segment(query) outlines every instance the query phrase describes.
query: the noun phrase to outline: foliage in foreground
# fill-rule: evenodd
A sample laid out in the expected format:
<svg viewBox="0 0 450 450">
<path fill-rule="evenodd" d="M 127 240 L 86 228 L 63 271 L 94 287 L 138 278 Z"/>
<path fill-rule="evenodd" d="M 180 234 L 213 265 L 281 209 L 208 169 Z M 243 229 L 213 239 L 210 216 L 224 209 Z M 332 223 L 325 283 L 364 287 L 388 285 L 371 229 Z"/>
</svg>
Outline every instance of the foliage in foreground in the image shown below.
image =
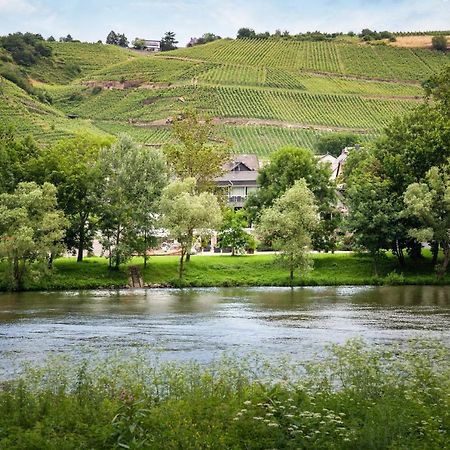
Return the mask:
<svg viewBox="0 0 450 450">
<path fill-rule="evenodd" d="M 81 363 L 51 361 L 47 367 L 32 370 L 17 380 L 3 384 L 0 390 L 0 447 L 11 449 L 77 448 L 220 449 L 265 449 L 269 448 L 298 449 L 425 449 L 447 449 L 450 437 L 450 353 L 448 348 L 429 342 L 412 342 L 405 348 L 394 347 L 370 349 L 361 341 L 353 340 L 342 346 L 332 346 L 321 361 L 304 364 L 279 360 L 268 364 L 257 356 L 245 359 L 227 358 L 209 365 L 164 363 L 139 356 Z"/>
</svg>

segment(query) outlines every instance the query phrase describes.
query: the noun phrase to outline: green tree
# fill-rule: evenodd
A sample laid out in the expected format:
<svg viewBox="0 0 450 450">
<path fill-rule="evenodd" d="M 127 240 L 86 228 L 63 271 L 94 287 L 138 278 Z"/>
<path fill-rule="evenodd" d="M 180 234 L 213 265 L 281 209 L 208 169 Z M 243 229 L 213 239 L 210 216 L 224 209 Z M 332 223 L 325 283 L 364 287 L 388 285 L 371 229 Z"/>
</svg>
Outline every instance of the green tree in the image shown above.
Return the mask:
<svg viewBox="0 0 450 450">
<path fill-rule="evenodd" d="M 316 230 L 314 240 L 316 248 L 322 250 L 333 250 L 336 241 L 329 232 L 335 229 L 337 220 L 339 216 L 336 206 L 336 196 L 335 183 L 330 180 L 331 171 L 328 165 L 319 163 L 314 153 L 310 150 L 291 146 L 287 146 L 273 153 L 270 158 L 270 162 L 259 171 L 258 178 L 259 190 L 248 198 L 246 206 L 253 220 L 258 221 L 258 217 L 264 209 L 271 206 L 276 199 L 294 185 L 295 181 L 303 178 L 315 196 L 318 207 L 321 224 Z M 326 235 L 318 235 L 321 229 Z"/>
<path fill-rule="evenodd" d="M 216 188 L 215 179 L 223 173 L 223 167 L 230 157 L 228 142 L 219 138 L 210 118 L 203 117 L 195 110 L 189 109 L 173 121 L 172 133 L 178 142 L 174 144 L 165 145 L 164 150 L 171 171 L 180 179 L 194 178 L 195 182 L 195 192 L 214 192 Z M 187 251 L 186 260 L 190 261 L 190 246 Z"/>
<path fill-rule="evenodd" d="M 103 185 L 103 175 L 98 164 L 98 155 L 101 148 L 112 145 L 111 139 L 92 135 L 80 135 L 59 142 L 55 145 L 43 151 L 30 170 L 31 178 L 40 183 L 46 181 L 51 183 L 57 187 L 59 209 L 63 210 L 69 222 L 65 240 L 66 245 L 69 250 L 76 250 L 78 263 L 83 260 L 83 251 L 92 249 L 92 243 L 97 229 L 98 197 Z"/>
<path fill-rule="evenodd" d="M 117 45 L 125 48 L 129 46 L 129 42 L 125 34 L 120 34 L 116 37 L 118 37 L 118 40 Z"/>
<path fill-rule="evenodd" d="M 399 223 L 401 217 L 402 207 L 390 194 L 390 185 L 389 181 L 379 176 L 376 159 L 372 158 L 366 161 L 366 171 L 360 170 L 352 175 L 348 182 L 346 197 L 349 213 L 347 220 L 347 226 L 354 235 L 355 241 L 358 246 L 369 251 L 374 260 L 374 273 L 378 275 L 378 268 L 380 259 L 386 250 L 390 249 L 395 242 L 398 248 L 394 248 L 398 253 L 399 260 L 403 261 L 403 239 L 407 231 Z"/>
<path fill-rule="evenodd" d="M 442 168 L 432 167 L 427 173 L 424 182 L 409 185 L 404 195 L 404 201 L 406 206 L 405 213 L 413 216 L 419 219 L 420 227 L 409 230 L 410 235 L 420 242 L 429 241 L 433 241 L 440 245 L 444 255 L 442 264 L 437 267 L 438 276 L 443 277 L 447 270 L 450 259 L 450 159 L 448 165 Z"/>
<path fill-rule="evenodd" d="M 218 237 L 219 247 L 223 248 L 230 247 L 232 250 L 232 256 L 233 256 L 246 248 L 252 238 L 244 229 L 248 224 L 245 210 L 240 210 L 236 211 L 230 208 L 225 210 L 221 227 L 219 230 Z"/>
<path fill-rule="evenodd" d="M 185 258 L 192 248 L 194 232 L 200 235 L 208 234 L 219 226 L 221 221 L 221 211 L 216 196 L 208 192 L 197 193 L 196 188 L 196 179 L 190 178 L 181 181 L 174 181 L 164 189 L 161 200 L 162 222 L 162 226 L 169 231 L 172 238 L 177 240 L 181 247 L 181 254 L 179 266 L 179 278 L 181 279 L 183 275 Z"/>
<path fill-rule="evenodd" d="M 190 109 L 186 111 L 179 117 L 174 119 L 172 127 L 172 134 L 175 138 L 177 142 L 174 144 L 165 145 L 164 151 L 169 165 L 174 174 L 181 179 L 190 178 L 194 178 L 196 182 L 196 189 L 198 192 L 214 190 L 216 185 L 214 180 L 223 173 L 223 166 L 228 160 L 230 156 L 229 149 L 229 145 L 228 141 L 218 142 L 220 139 L 217 135 L 217 131 L 212 123 L 211 118 L 203 117 L 195 110 Z"/>
<path fill-rule="evenodd" d="M 340 155 L 342 151 L 345 147 L 352 147 L 358 143 L 358 139 L 356 135 L 348 133 L 331 133 L 329 134 L 325 134 L 320 137 L 316 145 L 316 149 L 318 154 L 328 154 L 332 155 L 336 157 Z"/>
<path fill-rule="evenodd" d="M 237 39 L 251 38 L 255 38 L 256 35 L 254 30 L 249 28 L 243 27 L 244 28 L 240 28 L 237 33 Z"/>
<path fill-rule="evenodd" d="M 136 38 L 132 41 L 133 48 L 139 50 L 141 50 L 145 48 L 145 41 L 144 39 Z"/>
<path fill-rule="evenodd" d="M 36 63 L 41 57 L 50 57 L 52 54 L 52 48 L 48 45 L 40 34 L 24 33 L 17 32 L 6 36 L 0 37 L 0 46 L 7 50 L 9 52 L 16 63 L 23 66 L 30 66 Z"/>
<path fill-rule="evenodd" d="M 100 206 L 99 226 L 102 233 L 104 246 L 108 249 L 110 263 L 116 269 L 134 253 L 139 252 L 146 257 L 148 246 L 151 242 L 150 235 L 157 217 L 157 201 L 166 182 L 167 176 L 166 164 L 162 153 L 156 149 L 148 149 L 138 146 L 127 135 L 122 135 L 111 147 L 103 148 L 99 155 L 99 166 L 104 180 L 99 200 Z"/>
<path fill-rule="evenodd" d="M 12 290 L 21 290 L 24 286 L 25 277 L 32 263 L 37 262 L 43 263 L 50 256 L 62 250 L 62 241 L 65 231 L 66 221 L 62 212 L 57 209 L 56 188 L 47 182 L 41 187 L 33 183 L 20 183 L 13 193 L 5 193 L 0 195 L 0 259 L 6 259 Z M 38 273 L 43 274 L 42 264 Z"/>
<path fill-rule="evenodd" d="M 29 137 L 20 139 L 12 127 L 4 126 L 0 123 L 0 193 L 5 192 L 12 192 L 19 182 L 28 180 L 28 176 L 30 168 L 39 154 L 39 149 L 34 141 Z"/>
<path fill-rule="evenodd" d="M 179 43 L 178 42 L 175 37 L 176 36 L 174 32 L 170 31 L 167 31 L 161 40 L 160 45 L 161 43 L 161 51 L 167 51 L 174 50 L 178 47 L 175 45 Z"/>
<path fill-rule="evenodd" d="M 444 35 L 437 35 L 432 37 L 432 48 L 435 50 L 442 51 L 446 52 L 448 45 L 447 37 Z"/>
<path fill-rule="evenodd" d="M 106 44 L 114 45 L 118 45 L 118 36 L 112 29 L 107 36 L 106 40 Z"/>
<path fill-rule="evenodd" d="M 257 230 L 264 238 L 272 241 L 274 248 L 281 251 L 277 258 L 281 264 L 289 269 L 291 286 L 293 283 L 295 269 L 307 271 L 311 264 L 308 251 L 311 241 L 311 234 L 318 224 L 317 209 L 315 198 L 304 179 L 300 179 L 280 197 L 275 200 L 272 206 L 263 211 Z"/>
</svg>

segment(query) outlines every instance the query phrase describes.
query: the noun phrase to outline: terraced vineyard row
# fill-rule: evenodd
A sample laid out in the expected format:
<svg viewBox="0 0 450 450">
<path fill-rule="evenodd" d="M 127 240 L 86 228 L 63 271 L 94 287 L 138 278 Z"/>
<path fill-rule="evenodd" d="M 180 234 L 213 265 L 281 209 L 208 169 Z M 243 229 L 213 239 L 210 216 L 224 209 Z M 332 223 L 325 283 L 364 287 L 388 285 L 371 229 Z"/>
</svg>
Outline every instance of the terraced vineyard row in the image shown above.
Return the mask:
<svg viewBox="0 0 450 450">
<path fill-rule="evenodd" d="M 95 121 L 94 125 L 105 132 L 116 136 L 123 133 L 128 134 L 137 142 L 149 145 L 154 145 L 156 146 L 165 144 L 173 141 L 173 139 L 170 131 L 170 127 L 149 127 L 135 126 L 124 123 L 117 122 Z"/>
<path fill-rule="evenodd" d="M 335 73 L 368 77 L 398 80 L 423 80 L 450 62 L 450 58 L 443 53 L 422 49 L 415 49 L 391 47 L 386 45 L 373 46 L 365 44 L 353 44 L 329 42 L 300 42 L 280 40 L 220 40 L 209 44 L 186 49 L 180 49 L 169 53 L 173 55 L 194 58 L 224 64 L 236 64 L 260 67 L 274 67 L 292 70 L 304 70 Z"/>
<path fill-rule="evenodd" d="M 241 87 L 225 87 L 191 86 L 180 88 L 154 90 L 138 89 L 103 91 L 95 96 L 85 89 L 78 100 L 73 101 L 61 95 L 54 103 L 67 113 L 76 114 L 84 118 L 107 120 L 124 120 L 149 121 L 171 117 L 189 105 L 196 107 L 214 116 L 221 117 L 253 118 L 301 123 L 329 127 L 340 127 L 377 130 L 388 124 L 394 117 L 403 113 L 415 106 L 418 102 L 405 100 L 369 98 L 353 95 L 323 94 L 313 94 L 300 91 L 272 89 L 256 89 Z"/>
<path fill-rule="evenodd" d="M 312 94 L 300 92 L 291 92 L 275 90 L 259 90 L 240 88 L 219 87 L 215 90 L 217 97 L 217 106 L 214 110 L 215 115 L 223 117 L 251 117 L 263 119 L 270 119 L 334 127 L 346 127 L 364 129 L 379 129 L 387 125 L 394 117 L 403 113 L 415 106 L 415 102 L 366 98 L 354 96 L 327 94 Z"/>
<path fill-rule="evenodd" d="M 68 136 L 73 135 L 78 132 L 98 133 L 98 130 L 92 127 L 89 122 L 82 120 L 69 120 L 60 112 L 51 107 L 42 104 L 31 98 L 23 91 L 12 83 L 2 79 L 0 81 L 2 86 L 2 90 L 0 94 L 0 113 L 1 123 L 5 125 L 10 125 L 24 137 L 30 134 L 37 141 L 41 143 L 47 144 Z"/>
<path fill-rule="evenodd" d="M 150 56 L 144 57 L 139 56 L 130 61 L 124 61 L 114 65 L 101 69 L 86 77 L 91 80 L 104 80 L 108 81 L 133 80 L 138 80 L 146 82 L 173 82 L 178 81 L 196 73 L 196 66 L 206 66 L 206 64 L 189 61 L 173 59 L 166 59 L 162 57 L 156 58 Z"/>
<path fill-rule="evenodd" d="M 325 133 L 318 130 L 298 129 L 270 126 L 233 126 L 223 125 L 219 127 L 220 133 L 229 138 L 232 143 L 232 153 L 255 153 L 262 157 L 267 157 L 274 151 L 284 146 L 291 145 L 313 149 L 314 150 L 318 137 Z M 136 141 L 148 145 L 153 145 L 158 146 L 173 142 L 173 138 L 170 131 L 170 127 L 150 127 L 134 126 L 123 123 L 115 122 L 95 121 L 94 125 L 100 129 L 110 134 L 117 135 L 122 133 L 126 133 L 133 137 Z M 364 143 L 369 141 L 375 139 L 376 135 L 360 135 L 360 142 Z"/>
<path fill-rule="evenodd" d="M 283 69 L 260 67 L 253 67 L 237 65 L 216 65 L 210 69 L 204 71 L 197 77 L 197 81 L 220 85 L 252 86 L 271 87 L 287 89 L 306 90 L 318 93 L 326 93 L 361 94 L 377 96 L 411 96 L 418 97 L 422 96 L 422 88 L 415 84 L 374 81 L 348 79 L 336 76 L 325 76 L 299 72 L 292 72 Z"/>
</svg>

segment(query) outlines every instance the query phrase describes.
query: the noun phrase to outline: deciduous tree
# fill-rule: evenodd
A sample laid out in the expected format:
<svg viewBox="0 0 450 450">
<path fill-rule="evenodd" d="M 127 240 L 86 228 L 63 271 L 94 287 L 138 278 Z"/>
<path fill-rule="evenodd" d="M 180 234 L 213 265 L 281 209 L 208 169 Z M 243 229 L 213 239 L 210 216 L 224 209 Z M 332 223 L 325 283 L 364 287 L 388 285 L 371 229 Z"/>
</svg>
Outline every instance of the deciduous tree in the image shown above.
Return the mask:
<svg viewBox="0 0 450 450">
<path fill-rule="evenodd" d="M 52 147 L 43 150 L 40 156 L 34 163 L 30 171 L 30 175 L 34 181 L 41 183 L 46 181 L 55 185 L 57 189 L 59 208 L 63 210 L 68 220 L 69 224 L 65 238 L 65 242 L 69 250 L 76 250 L 78 263 L 83 260 L 83 251 L 92 249 L 92 242 L 96 232 L 96 216 L 98 212 L 98 197 L 103 185 L 103 174 L 98 164 L 98 156 L 100 149 L 111 145 L 112 139 L 91 135 L 80 135 L 73 138 L 60 141 Z"/>
<path fill-rule="evenodd" d="M 193 244 L 194 231 L 200 235 L 209 233 L 220 225 L 221 219 L 221 211 L 216 196 L 208 192 L 197 193 L 196 188 L 196 181 L 193 177 L 180 181 L 174 181 L 164 189 L 161 201 L 161 208 L 163 217 L 162 222 L 162 226 L 169 231 L 171 237 L 177 240 L 181 247 L 181 254 L 179 268 L 179 278 L 182 279 L 184 268 L 184 261 Z"/>
<path fill-rule="evenodd" d="M 305 179 L 300 179 L 280 197 L 275 200 L 272 206 L 263 211 L 257 230 L 263 237 L 272 241 L 275 248 L 281 251 L 280 255 L 277 257 L 280 263 L 289 269 L 291 286 L 293 284 L 294 272 L 297 269 L 305 271 L 309 268 L 311 263 L 307 252 L 311 242 L 311 234 L 318 223 L 318 211 L 313 193 L 308 187 Z"/>
<path fill-rule="evenodd" d="M 166 164 L 162 152 L 156 149 L 149 149 L 136 145 L 127 135 L 123 135 L 111 147 L 101 149 L 99 156 L 99 165 L 104 177 L 104 181 L 100 197 L 100 220 L 99 224 L 103 237 L 103 241 L 109 252 L 110 267 L 114 259 L 114 268 L 118 269 L 121 263 L 130 257 L 133 253 L 138 252 L 146 257 L 151 232 L 154 228 L 157 212 L 157 201 L 166 182 L 167 178 Z"/>
<path fill-rule="evenodd" d="M 67 223 L 62 212 L 57 207 L 56 187 L 46 182 L 42 187 L 33 182 L 29 183 L 20 183 L 14 192 L 0 194 L 0 259 L 5 259 L 8 265 L 12 290 L 21 290 L 27 273 L 34 262 L 44 263 L 50 255 L 54 255 L 62 249 L 62 241 Z M 43 274 L 43 264 L 37 269 L 39 274 Z"/>
<path fill-rule="evenodd" d="M 406 206 L 405 213 L 413 216 L 419 219 L 420 227 L 409 230 L 410 235 L 420 242 L 433 241 L 439 244 L 444 254 L 443 262 L 437 268 L 437 272 L 440 277 L 444 276 L 447 270 L 450 259 L 450 159 L 448 164 L 442 168 L 432 167 L 427 173 L 424 182 L 409 185 L 404 195 L 404 201 Z"/>
<path fill-rule="evenodd" d="M 179 43 L 178 42 L 175 37 L 176 36 L 174 32 L 170 31 L 167 31 L 161 40 L 160 45 L 161 43 L 161 51 L 167 51 L 174 50 L 178 47 L 175 45 Z"/>
<path fill-rule="evenodd" d="M 229 142 L 225 140 L 221 140 L 210 118 L 201 116 L 196 110 L 188 109 L 181 116 L 174 119 L 172 127 L 172 133 L 178 143 L 167 145 L 163 149 L 170 167 L 174 174 L 181 179 L 190 178 L 194 178 L 196 183 L 196 190 L 199 192 L 214 190 L 216 185 L 214 180 L 223 173 L 223 165 L 227 162 L 230 157 L 229 148 Z"/>
<path fill-rule="evenodd" d="M 230 247 L 232 250 L 232 256 L 233 256 L 246 248 L 252 238 L 244 229 L 248 224 L 245 210 L 240 210 L 236 211 L 233 209 L 226 209 L 223 215 L 223 222 L 218 234 L 218 238 L 219 246 L 222 248 Z"/>
</svg>

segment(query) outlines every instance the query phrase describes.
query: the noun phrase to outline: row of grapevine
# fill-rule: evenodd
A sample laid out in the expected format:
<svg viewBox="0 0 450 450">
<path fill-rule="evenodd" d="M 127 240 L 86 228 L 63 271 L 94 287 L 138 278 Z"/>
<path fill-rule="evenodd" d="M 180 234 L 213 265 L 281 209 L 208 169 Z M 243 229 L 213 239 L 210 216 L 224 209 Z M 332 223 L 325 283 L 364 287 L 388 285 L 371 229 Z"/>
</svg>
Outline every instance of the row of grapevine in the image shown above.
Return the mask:
<svg viewBox="0 0 450 450">
<path fill-rule="evenodd" d="M 395 116 L 400 115 L 415 106 L 415 102 L 366 98 L 356 96 L 328 94 L 310 94 L 299 91 L 259 90 L 240 88 L 220 87 L 216 89 L 217 95 L 217 107 L 214 114 L 224 117 L 251 117 L 334 127 L 345 127 L 365 129 L 380 129 L 387 125 Z"/>
<path fill-rule="evenodd" d="M 247 40 L 221 40 L 205 45 L 187 49 L 180 49 L 170 53 L 174 55 L 194 58 L 215 63 L 245 65 L 255 67 L 274 67 L 292 70 L 305 70 L 334 73 L 359 75 L 367 77 L 406 80 L 422 80 L 432 74 L 436 70 L 445 66 L 450 60 L 445 54 L 428 50 L 392 47 L 387 45 L 377 45 L 355 44 L 332 42 L 305 42 L 266 40 Z"/>
<path fill-rule="evenodd" d="M 319 137 L 325 133 L 316 130 L 267 126 L 235 126 L 223 125 L 219 127 L 221 134 L 228 137 L 232 144 L 231 152 L 236 153 L 248 153 L 257 154 L 261 157 L 268 157 L 273 152 L 278 149 L 288 145 L 309 148 L 314 150 Z M 93 124 L 98 128 L 110 134 L 117 135 L 121 133 L 127 133 L 137 142 L 147 145 L 156 146 L 162 146 L 168 143 L 175 142 L 169 127 L 146 127 L 132 126 L 124 123 L 116 122 L 97 121 Z M 363 143 L 373 140 L 377 135 L 360 135 L 359 140 Z"/>
<path fill-rule="evenodd" d="M 199 83 L 203 82 L 221 85 L 252 86 L 257 86 L 290 89 L 305 90 L 318 93 L 336 93 L 359 94 L 374 96 L 411 96 L 418 97 L 422 96 L 422 88 L 416 84 L 405 83 L 348 79 L 343 77 L 308 73 L 268 67 L 254 67 L 226 64 L 228 65 L 216 65 L 200 74 L 197 79 Z"/>
<path fill-rule="evenodd" d="M 72 102 L 64 98 L 55 104 L 68 113 L 76 114 L 84 118 L 107 120 L 125 120 L 148 121 L 170 117 L 182 110 L 188 105 L 196 107 L 217 117 L 237 117 L 267 119 L 334 127 L 344 127 L 362 129 L 380 129 L 387 125 L 394 116 L 400 115 L 417 105 L 415 101 L 325 93 L 312 93 L 296 90 L 269 89 L 223 86 L 212 87 L 208 86 L 192 86 L 180 88 L 163 89 L 156 92 L 152 90 L 138 89 L 103 91 L 96 95 L 90 94 L 78 101 Z"/>
<path fill-rule="evenodd" d="M 172 59 L 145 57 L 138 57 L 129 61 L 125 61 L 111 66 L 108 66 L 86 77 L 91 80 L 104 80 L 108 81 L 133 80 L 137 80 L 150 83 L 153 82 L 174 82 L 183 78 L 185 73 L 200 64 L 191 61 Z"/>
</svg>

